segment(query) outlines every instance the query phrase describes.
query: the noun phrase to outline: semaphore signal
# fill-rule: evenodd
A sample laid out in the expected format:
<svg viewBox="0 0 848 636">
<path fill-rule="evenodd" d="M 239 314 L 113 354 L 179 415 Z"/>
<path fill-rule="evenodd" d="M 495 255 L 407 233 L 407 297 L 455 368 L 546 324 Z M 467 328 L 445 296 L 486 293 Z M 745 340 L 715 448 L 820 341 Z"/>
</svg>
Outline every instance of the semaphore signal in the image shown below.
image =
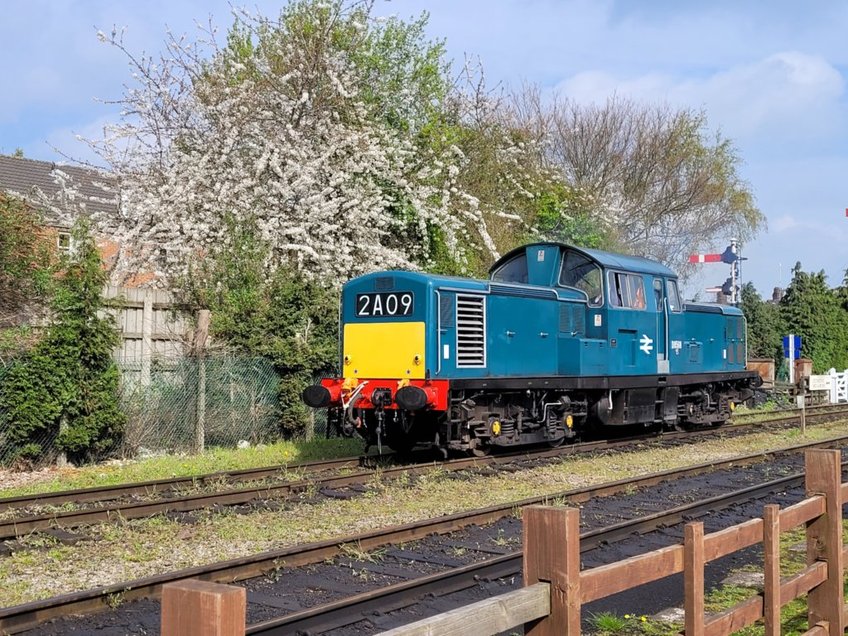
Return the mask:
<svg viewBox="0 0 848 636">
<path fill-rule="evenodd" d="M 689 260 L 690 263 L 700 263 L 717 262 L 721 262 L 721 254 L 712 253 L 714 254 L 698 254 L 690 255 Z"/>
<path fill-rule="evenodd" d="M 720 286 L 707 288 L 706 291 L 711 292 L 720 292 L 729 297 L 731 304 L 736 305 L 739 301 L 739 287 L 738 283 L 740 279 L 740 261 L 746 260 L 738 254 L 738 244 L 736 239 L 731 239 L 731 243 L 722 253 L 700 254 L 694 254 L 689 256 L 689 263 L 707 263 L 722 262 L 730 265 L 731 269 L 731 276 Z M 848 215 L 848 209 L 846 209 L 846 215 Z"/>
</svg>

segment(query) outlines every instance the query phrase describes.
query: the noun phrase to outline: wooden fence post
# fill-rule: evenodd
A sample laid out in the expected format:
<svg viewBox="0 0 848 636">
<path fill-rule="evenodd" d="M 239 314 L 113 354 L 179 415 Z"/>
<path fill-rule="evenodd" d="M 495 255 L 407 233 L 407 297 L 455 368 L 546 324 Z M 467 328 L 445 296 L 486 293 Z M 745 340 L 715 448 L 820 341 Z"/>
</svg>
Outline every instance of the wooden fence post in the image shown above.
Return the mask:
<svg viewBox="0 0 848 636">
<path fill-rule="evenodd" d="M 764 506 L 763 531 L 764 574 L 764 610 L 765 636 L 780 636 L 781 630 L 780 566 L 780 506 L 773 504 Z"/>
<path fill-rule="evenodd" d="M 523 578 L 525 586 L 547 581 L 550 585 L 550 616 L 525 624 L 525 636 L 551 636 L 556 635 L 579 636 L 581 627 L 580 570 L 580 542 L 579 511 L 574 508 L 539 506 L 523 507 Z"/>
<path fill-rule="evenodd" d="M 807 450 L 805 456 L 806 486 L 807 496 L 822 495 L 826 498 L 825 514 L 807 523 L 807 565 L 819 560 L 827 561 L 827 579 L 808 593 L 808 625 L 813 626 L 820 622 L 827 621 L 830 636 L 840 636 L 844 633 L 843 603 L 842 503 L 841 498 L 841 452 L 837 450 Z"/>
<path fill-rule="evenodd" d="M 191 579 L 164 585 L 162 592 L 161 615 L 161 636 L 244 636 L 246 616 L 246 592 L 245 588 Z"/>
<path fill-rule="evenodd" d="M 684 623 L 686 636 L 703 636 L 705 619 L 704 610 L 704 570 L 705 564 L 704 541 L 704 526 L 702 522 L 687 523 L 684 529 Z"/>
</svg>

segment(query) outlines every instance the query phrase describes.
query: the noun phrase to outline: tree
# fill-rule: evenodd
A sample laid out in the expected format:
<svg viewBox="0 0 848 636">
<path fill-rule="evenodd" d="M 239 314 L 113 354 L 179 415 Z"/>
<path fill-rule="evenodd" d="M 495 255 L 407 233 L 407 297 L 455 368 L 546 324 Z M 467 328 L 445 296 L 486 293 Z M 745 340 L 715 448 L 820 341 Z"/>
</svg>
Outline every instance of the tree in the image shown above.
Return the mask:
<svg viewBox="0 0 848 636">
<path fill-rule="evenodd" d="M 848 269 L 846 269 L 844 273 L 842 284 L 836 291 L 836 292 L 842 304 L 844 310 L 848 311 Z"/>
<path fill-rule="evenodd" d="M 843 369 L 848 368 L 848 314 L 842 306 L 838 293 L 828 287 L 824 271 L 809 273 L 803 271 L 799 262 L 793 269 L 793 277 L 780 304 L 780 313 L 788 332 L 802 336 L 803 342 L 803 356 L 813 360 L 815 370 L 821 373 L 831 368 Z"/>
<path fill-rule="evenodd" d="M 687 255 L 724 238 L 735 237 L 743 241 L 753 235 L 764 223 L 764 217 L 756 207 L 750 188 L 738 175 L 739 157 L 730 141 L 719 135 L 709 136 L 705 114 L 687 109 L 675 110 L 668 106 L 644 105 L 615 97 L 600 105 L 583 105 L 558 97 L 549 102 L 542 101 L 538 90 L 528 89 L 514 97 L 517 111 L 528 128 L 534 129 L 545 141 L 547 159 L 575 195 L 573 211 L 563 208 L 564 221 L 574 217 L 574 207 L 578 218 L 589 218 L 615 241 L 619 250 L 652 257 L 685 272 Z"/>
<path fill-rule="evenodd" d="M 227 219 L 230 244 L 213 248 L 209 255 L 182 282 L 182 301 L 190 307 L 211 309 L 210 331 L 214 341 L 225 343 L 227 348 L 237 354 L 252 356 L 260 355 L 270 360 L 281 377 L 279 389 L 280 427 L 285 434 L 297 434 L 303 432 L 308 412 L 300 396 L 304 388 L 319 376 L 335 371 L 338 360 L 338 297 L 334 291 L 305 277 L 291 267 L 281 267 L 268 276 L 264 265 L 270 253 L 270 246 L 259 238 L 255 223 L 236 224 L 233 219 Z"/>
<path fill-rule="evenodd" d="M 118 444 L 125 418 L 118 405 L 119 373 L 111 355 L 119 340 L 114 320 L 104 314 L 104 302 L 100 294 L 107 278 L 97 249 L 90 235 L 87 222 L 83 219 L 72 229 L 75 251 L 61 262 L 51 300 L 52 317 L 45 334 L 31 350 L 14 361 L 0 384 L 0 429 L 17 447 L 18 457 L 36 459 L 48 451 L 52 441 L 74 461 L 84 461 L 101 457 Z"/>
<path fill-rule="evenodd" d="M 30 314 L 41 302 L 50 284 L 50 257 L 49 244 L 40 225 L 38 213 L 28 204 L 0 191 L 0 327 L 7 327 L 18 324 L 22 315 Z"/>
<path fill-rule="evenodd" d="M 370 17 L 370 3 L 347 9 L 341 3 L 304 0 L 287 5 L 278 19 L 240 17 L 230 31 L 226 45 L 205 52 L 201 42 L 172 41 L 164 59 L 136 58 L 123 48 L 119 36 L 101 36 L 128 53 L 140 85 L 127 91 L 121 102 L 126 118 L 95 146 L 121 178 L 124 220 L 118 234 L 129 243 L 149 246 L 121 256 L 119 274 L 146 265 L 168 274 L 184 272 L 187 264 L 214 245 L 229 241 L 223 218 L 255 219 L 262 240 L 271 247 L 266 269 L 287 265 L 332 285 L 372 269 L 398 267 L 415 268 L 431 266 L 439 249 L 460 270 L 466 260 L 465 237 L 470 227 L 485 240 L 489 232 L 474 199 L 456 186 L 464 156 L 455 143 L 442 135 L 439 111 L 447 88 L 441 44 L 427 42 L 423 35 L 424 18 L 409 25 L 393 19 L 381 25 Z"/>
<path fill-rule="evenodd" d="M 532 240 L 562 240 L 582 245 L 598 247 L 606 241 L 603 231 L 585 222 L 586 218 L 574 205 L 579 196 L 548 163 L 545 156 L 546 140 L 538 129 L 524 121 L 504 89 L 487 89 L 482 69 L 466 65 L 463 75 L 464 81 L 451 96 L 447 117 L 453 138 L 465 159 L 457 176 L 460 189 L 484 218 L 487 235 L 475 234 L 475 227 L 469 228 L 469 250 L 476 255 L 475 267 L 469 268 L 478 273 L 485 273 L 494 256 Z"/>
<path fill-rule="evenodd" d="M 747 345 L 749 358 L 758 357 L 774 359 L 778 363 L 783 358 L 782 347 L 782 338 L 787 332 L 783 326 L 778 306 L 774 303 L 764 302 L 752 283 L 748 282 L 742 286 L 740 308 L 744 313 L 747 324 Z"/>
</svg>

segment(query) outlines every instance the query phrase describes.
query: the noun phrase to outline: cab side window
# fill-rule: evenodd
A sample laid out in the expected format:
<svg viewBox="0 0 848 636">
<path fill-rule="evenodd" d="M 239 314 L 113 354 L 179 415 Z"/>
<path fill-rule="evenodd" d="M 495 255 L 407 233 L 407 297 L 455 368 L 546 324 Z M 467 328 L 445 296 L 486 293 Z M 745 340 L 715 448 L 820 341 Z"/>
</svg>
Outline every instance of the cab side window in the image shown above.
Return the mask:
<svg viewBox="0 0 848 636">
<path fill-rule="evenodd" d="M 610 274 L 610 302 L 612 306 L 642 310 L 646 309 L 645 293 L 643 281 L 640 275 L 612 272 Z"/>
<path fill-rule="evenodd" d="M 570 251 L 565 253 L 559 279 L 559 285 L 578 289 L 586 293 L 588 297 L 588 305 L 597 307 L 603 305 L 603 295 L 602 274 L 599 266 L 583 255 Z"/>
<path fill-rule="evenodd" d="M 492 274 L 491 280 L 497 282 L 527 284 L 529 279 L 528 276 L 528 270 L 526 257 L 526 253 L 521 253 L 505 263 Z"/>
<path fill-rule="evenodd" d="M 677 282 L 672 280 L 667 281 L 667 286 L 669 309 L 673 312 L 682 312 L 682 305 L 680 301 L 677 284 Z"/>
<path fill-rule="evenodd" d="M 663 283 L 662 279 L 655 278 L 653 281 L 653 288 L 655 300 L 656 308 L 658 312 L 664 312 L 664 290 Z"/>
</svg>

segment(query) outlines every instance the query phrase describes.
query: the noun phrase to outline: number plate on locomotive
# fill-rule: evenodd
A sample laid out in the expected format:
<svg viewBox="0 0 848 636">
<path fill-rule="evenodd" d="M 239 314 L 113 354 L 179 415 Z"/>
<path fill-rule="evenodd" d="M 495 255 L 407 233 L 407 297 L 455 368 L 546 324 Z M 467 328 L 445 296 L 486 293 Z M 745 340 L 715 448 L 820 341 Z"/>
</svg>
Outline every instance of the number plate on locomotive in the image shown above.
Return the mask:
<svg viewBox="0 0 848 636">
<path fill-rule="evenodd" d="M 380 292 L 374 293 L 358 294 L 356 298 L 356 317 L 384 317 L 407 316 L 412 314 L 414 305 L 414 296 L 412 292 Z"/>
</svg>

